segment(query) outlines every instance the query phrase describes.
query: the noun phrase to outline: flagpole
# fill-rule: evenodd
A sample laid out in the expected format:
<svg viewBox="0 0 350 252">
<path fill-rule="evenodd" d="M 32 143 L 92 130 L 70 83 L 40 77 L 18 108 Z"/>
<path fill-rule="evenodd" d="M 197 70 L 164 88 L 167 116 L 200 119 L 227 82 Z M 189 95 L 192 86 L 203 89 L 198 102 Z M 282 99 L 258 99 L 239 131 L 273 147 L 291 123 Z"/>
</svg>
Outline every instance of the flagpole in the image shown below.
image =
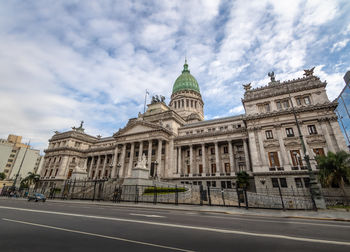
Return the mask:
<svg viewBox="0 0 350 252">
<path fill-rule="evenodd" d="M 149 94 L 146 88 L 145 98 L 144 103 L 144 112 L 145 114 L 146 103 L 147 95 Z"/>
</svg>

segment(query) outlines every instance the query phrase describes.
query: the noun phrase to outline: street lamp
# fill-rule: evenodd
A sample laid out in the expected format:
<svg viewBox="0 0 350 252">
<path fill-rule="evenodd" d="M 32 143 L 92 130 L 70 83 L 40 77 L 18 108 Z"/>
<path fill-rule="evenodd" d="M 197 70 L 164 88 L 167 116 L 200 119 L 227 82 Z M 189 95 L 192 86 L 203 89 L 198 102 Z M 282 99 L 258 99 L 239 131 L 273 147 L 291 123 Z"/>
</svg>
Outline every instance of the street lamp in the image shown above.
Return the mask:
<svg viewBox="0 0 350 252">
<path fill-rule="evenodd" d="M 302 133 L 300 127 L 299 123 L 294 106 L 292 101 L 291 96 L 288 85 L 287 83 L 286 86 L 290 101 L 292 110 L 297 128 L 304 155 L 304 159 L 306 163 L 307 168 L 309 177 L 310 179 L 310 183 L 309 187 L 312 200 L 316 209 L 319 208 L 324 209 L 326 208 L 325 201 L 321 193 L 320 187 L 319 185 L 316 177 L 312 170 L 310 162 L 310 158 L 306 150 L 306 148 Z"/>
<path fill-rule="evenodd" d="M 117 179 L 119 179 L 119 171 L 121 167 L 121 165 L 119 162 L 116 167 L 117 167 L 117 177 L 116 175 Z"/>
<path fill-rule="evenodd" d="M 158 160 L 154 161 L 154 168 L 155 166 L 154 173 L 154 179 L 157 179 L 157 168 L 158 162 L 156 161 Z"/>
</svg>

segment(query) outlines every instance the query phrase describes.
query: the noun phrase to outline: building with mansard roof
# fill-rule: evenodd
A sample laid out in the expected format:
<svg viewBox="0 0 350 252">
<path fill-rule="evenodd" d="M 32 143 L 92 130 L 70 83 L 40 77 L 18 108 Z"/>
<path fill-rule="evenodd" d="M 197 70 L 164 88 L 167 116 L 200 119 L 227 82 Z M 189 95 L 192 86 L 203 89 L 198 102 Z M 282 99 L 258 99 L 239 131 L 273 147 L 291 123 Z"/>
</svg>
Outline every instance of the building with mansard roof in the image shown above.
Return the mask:
<svg viewBox="0 0 350 252">
<path fill-rule="evenodd" d="M 42 181 L 48 182 L 68 180 L 76 170 L 85 172 L 84 178 L 93 179 L 123 179 L 131 176 L 132 169 L 145 154 L 150 176 L 173 182 L 227 188 L 235 187 L 236 174 L 241 171 L 246 171 L 255 182 L 250 184 L 257 189 L 277 187 L 302 188 L 309 186 L 309 178 L 296 125 L 295 114 L 299 123 L 306 145 L 306 154 L 310 155 L 312 170 L 317 173 L 315 157 L 331 151 L 347 150 L 346 144 L 338 123 L 335 111 L 338 103 L 329 101 L 325 88 L 327 82 L 323 82 L 310 71 L 306 71 L 305 77 L 282 82 L 276 81 L 273 73 L 269 74 L 271 82 L 264 86 L 253 89 L 250 84 L 244 85 L 245 91 L 242 101 L 246 114 L 204 121 L 203 109 L 204 105 L 197 80 L 190 73 L 187 62 L 186 61 L 181 75 L 176 79 L 169 104 L 164 103 L 163 97 L 153 97 L 145 113 L 129 120 L 126 126 L 109 137 L 102 138 L 89 135 L 84 132 L 82 125 L 67 132 L 56 132 L 49 141 L 49 145 L 45 152 L 45 162 L 41 174 Z"/>
</svg>

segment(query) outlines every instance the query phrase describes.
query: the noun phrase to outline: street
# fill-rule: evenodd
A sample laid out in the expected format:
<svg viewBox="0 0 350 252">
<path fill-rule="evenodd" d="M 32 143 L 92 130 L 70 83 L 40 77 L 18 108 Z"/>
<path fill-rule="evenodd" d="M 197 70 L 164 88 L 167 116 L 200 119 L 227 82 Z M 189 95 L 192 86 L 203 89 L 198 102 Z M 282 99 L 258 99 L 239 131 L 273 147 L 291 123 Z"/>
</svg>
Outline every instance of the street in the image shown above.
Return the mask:
<svg viewBox="0 0 350 252">
<path fill-rule="evenodd" d="M 142 208 L 113 205 L 104 206 L 86 203 L 74 204 L 67 201 L 55 202 L 30 202 L 20 199 L 1 199 L 0 200 L 0 251 L 136 251 L 298 251 L 350 251 L 350 222 L 296 219 L 236 215 L 208 212 L 169 210 L 151 208 Z"/>
</svg>

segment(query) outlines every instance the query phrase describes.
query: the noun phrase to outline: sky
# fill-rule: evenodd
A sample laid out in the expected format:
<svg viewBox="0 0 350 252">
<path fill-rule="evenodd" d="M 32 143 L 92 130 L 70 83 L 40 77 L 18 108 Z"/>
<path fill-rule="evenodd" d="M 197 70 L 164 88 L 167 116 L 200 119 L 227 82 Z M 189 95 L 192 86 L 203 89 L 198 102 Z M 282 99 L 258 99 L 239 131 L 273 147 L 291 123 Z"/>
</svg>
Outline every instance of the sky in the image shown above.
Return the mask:
<svg viewBox="0 0 350 252">
<path fill-rule="evenodd" d="M 145 90 L 149 90 L 150 96 L 146 99 L 149 104 L 152 95 L 164 95 L 169 103 L 173 84 L 182 71 L 186 56 L 191 73 L 198 81 L 204 103 L 205 120 L 245 113 L 241 103 L 244 92 L 242 84 L 252 83 L 253 87 L 266 85 L 269 81 L 267 73 L 274 70 L 277 80 L 283 81 L 303 76 L 303 69 L 315 68 L 315 75 L 328 82 L 327 93 L 331 101 L 336 98 L 344 86 L 343 76 L 350 68 L 350 1 L 296 0 L 217 1 L 213 0 L 159 1 L 104 0 L 94 1 L 9 0 L 0 2 L 0 138 L 6 138 L 9 133 L 23 136 L 25 142 L 30 140 L 33 147 L 43 151 L 48 145 L 48 141 L 56 131 L 63 132 L 80 125 L 82 119 L 86 134 L 109 136 L 125 126 L 128 120 L 143 111 Z"/>
</svg>

